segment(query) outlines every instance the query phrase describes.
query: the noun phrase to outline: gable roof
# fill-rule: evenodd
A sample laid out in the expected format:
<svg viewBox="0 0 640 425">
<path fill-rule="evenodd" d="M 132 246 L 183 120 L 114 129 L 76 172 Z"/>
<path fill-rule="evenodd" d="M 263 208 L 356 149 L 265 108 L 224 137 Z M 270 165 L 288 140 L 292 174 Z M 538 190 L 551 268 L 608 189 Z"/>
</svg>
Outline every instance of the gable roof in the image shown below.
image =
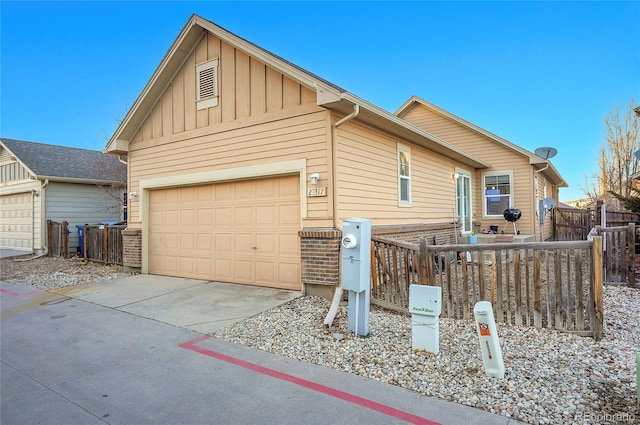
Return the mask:
<svg viewBox="0 0 640 425">
<path fill-rule="evenodd" d="M 559 187 L 568 187 L 567 183 L 562 177 L 550 161 L 538 156 L 523 148 L 484 129 L 453 114 L 439 107 L 416 96 L 413 96 L 403 104 L 394 114 L 401 118 L 417 105 L 420 105 L 472 131 L 527 158 L 530 164 L 539 170 L 543 170 L 543 174 Z"/>
<path fill-rule="evenodd" d="M 100 184 L 101 183 L 126 182 L 126 165 L 120 162 L 116 156 L 105 154 L 99 151 L 32 142 L 5 138 L 0 138 L 0 146 L 8 151 L 19 163 L 30 171 L 37 179 L 44 180 Z"/>
<path fill-rule="evenodd" d="M 161 62 L 105 147 L 107 153 L 122 154 L 128 152 L 128 144 L 143 124 L 166 89 L 196 47 L 201 38 L 208 32 L 237 49 L 259 60 L 297 82 L 316 92 L 318 105 L 347 115 L 359 108 L 356 119 L 455 160 L 476 168 L 489 168 L 488 163 L 464 151 L 396 116 L 366 101 L 282 58 L 242 38 L 199 16 L 194 14 L 188 21 L 164 57 Z"/>
</svg>

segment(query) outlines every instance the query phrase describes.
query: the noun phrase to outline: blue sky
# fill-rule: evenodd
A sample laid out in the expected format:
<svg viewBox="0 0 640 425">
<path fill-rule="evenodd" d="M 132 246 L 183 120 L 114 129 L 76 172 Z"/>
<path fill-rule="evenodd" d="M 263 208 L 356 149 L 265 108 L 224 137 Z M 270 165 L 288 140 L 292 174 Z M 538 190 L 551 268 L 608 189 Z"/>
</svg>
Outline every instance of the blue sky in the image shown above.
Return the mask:
<svg viewBox="0 0 640 425">
<path fill-rule="evenodd" d="M 531 151 L 546 145 L 559 150 L 552 162 L 571 186 L 561 190 L 561 201 L 582 198 L 581 185 L 596 171 L 598 152 L 604 144 L 604 117 L 617 105 L 624 109 L 632 98 L 640 105 L 640 2 L 225 2 L 0 2 L 0 136 L 100 150 L 137 97 L 190 15 L 195 13 L 393 113 L 414 94 Z"/>
</svg>

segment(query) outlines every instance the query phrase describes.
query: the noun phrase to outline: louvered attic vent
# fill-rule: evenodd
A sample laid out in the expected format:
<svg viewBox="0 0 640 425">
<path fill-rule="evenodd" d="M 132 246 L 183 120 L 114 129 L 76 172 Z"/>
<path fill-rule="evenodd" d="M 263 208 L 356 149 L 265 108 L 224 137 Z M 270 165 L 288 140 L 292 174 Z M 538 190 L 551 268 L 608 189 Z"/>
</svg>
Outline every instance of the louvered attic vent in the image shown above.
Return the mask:
<svg viewBox="0 0 640 425">
<path fill-rule="evenodd" d="M 203 63 L 196 66 L 197 96 L 197 109 L 199 110 L 213 107 L 218 105 L 218 59 L 214 59 L 214 60 Z"/>
</svg>

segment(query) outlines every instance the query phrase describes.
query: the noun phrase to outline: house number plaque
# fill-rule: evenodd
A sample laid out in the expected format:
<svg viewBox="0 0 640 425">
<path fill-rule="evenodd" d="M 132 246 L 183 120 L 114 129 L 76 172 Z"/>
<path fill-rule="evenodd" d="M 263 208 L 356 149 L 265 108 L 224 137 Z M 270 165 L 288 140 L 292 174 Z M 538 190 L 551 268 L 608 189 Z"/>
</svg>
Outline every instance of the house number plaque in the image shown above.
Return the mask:
<svg viewBox="0 0 640 425">
<path fill-rule="evenodd" d="M 307 196 L 310 197 L 319 197 L 326 196 L 326 187 L 320 187 L 316 188 L 308 188 L 307 192 Z"/>
</svg>

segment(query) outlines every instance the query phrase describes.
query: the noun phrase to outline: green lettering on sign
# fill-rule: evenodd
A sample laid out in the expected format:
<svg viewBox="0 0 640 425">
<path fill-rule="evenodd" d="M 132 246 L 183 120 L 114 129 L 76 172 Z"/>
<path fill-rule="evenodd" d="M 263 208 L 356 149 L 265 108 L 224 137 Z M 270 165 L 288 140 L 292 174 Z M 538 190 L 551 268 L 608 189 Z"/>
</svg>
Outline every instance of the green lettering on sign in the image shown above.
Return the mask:
<svg viewBox="0 0 640 425">
<path fill-rule="evenodd" d="M 434 313 L 434 310 L 430 309 L 426 307 L 414 307 L 416 306 L 412 307 L 412 310 L 415 311 L 425 312 Z"/>
</svg>

